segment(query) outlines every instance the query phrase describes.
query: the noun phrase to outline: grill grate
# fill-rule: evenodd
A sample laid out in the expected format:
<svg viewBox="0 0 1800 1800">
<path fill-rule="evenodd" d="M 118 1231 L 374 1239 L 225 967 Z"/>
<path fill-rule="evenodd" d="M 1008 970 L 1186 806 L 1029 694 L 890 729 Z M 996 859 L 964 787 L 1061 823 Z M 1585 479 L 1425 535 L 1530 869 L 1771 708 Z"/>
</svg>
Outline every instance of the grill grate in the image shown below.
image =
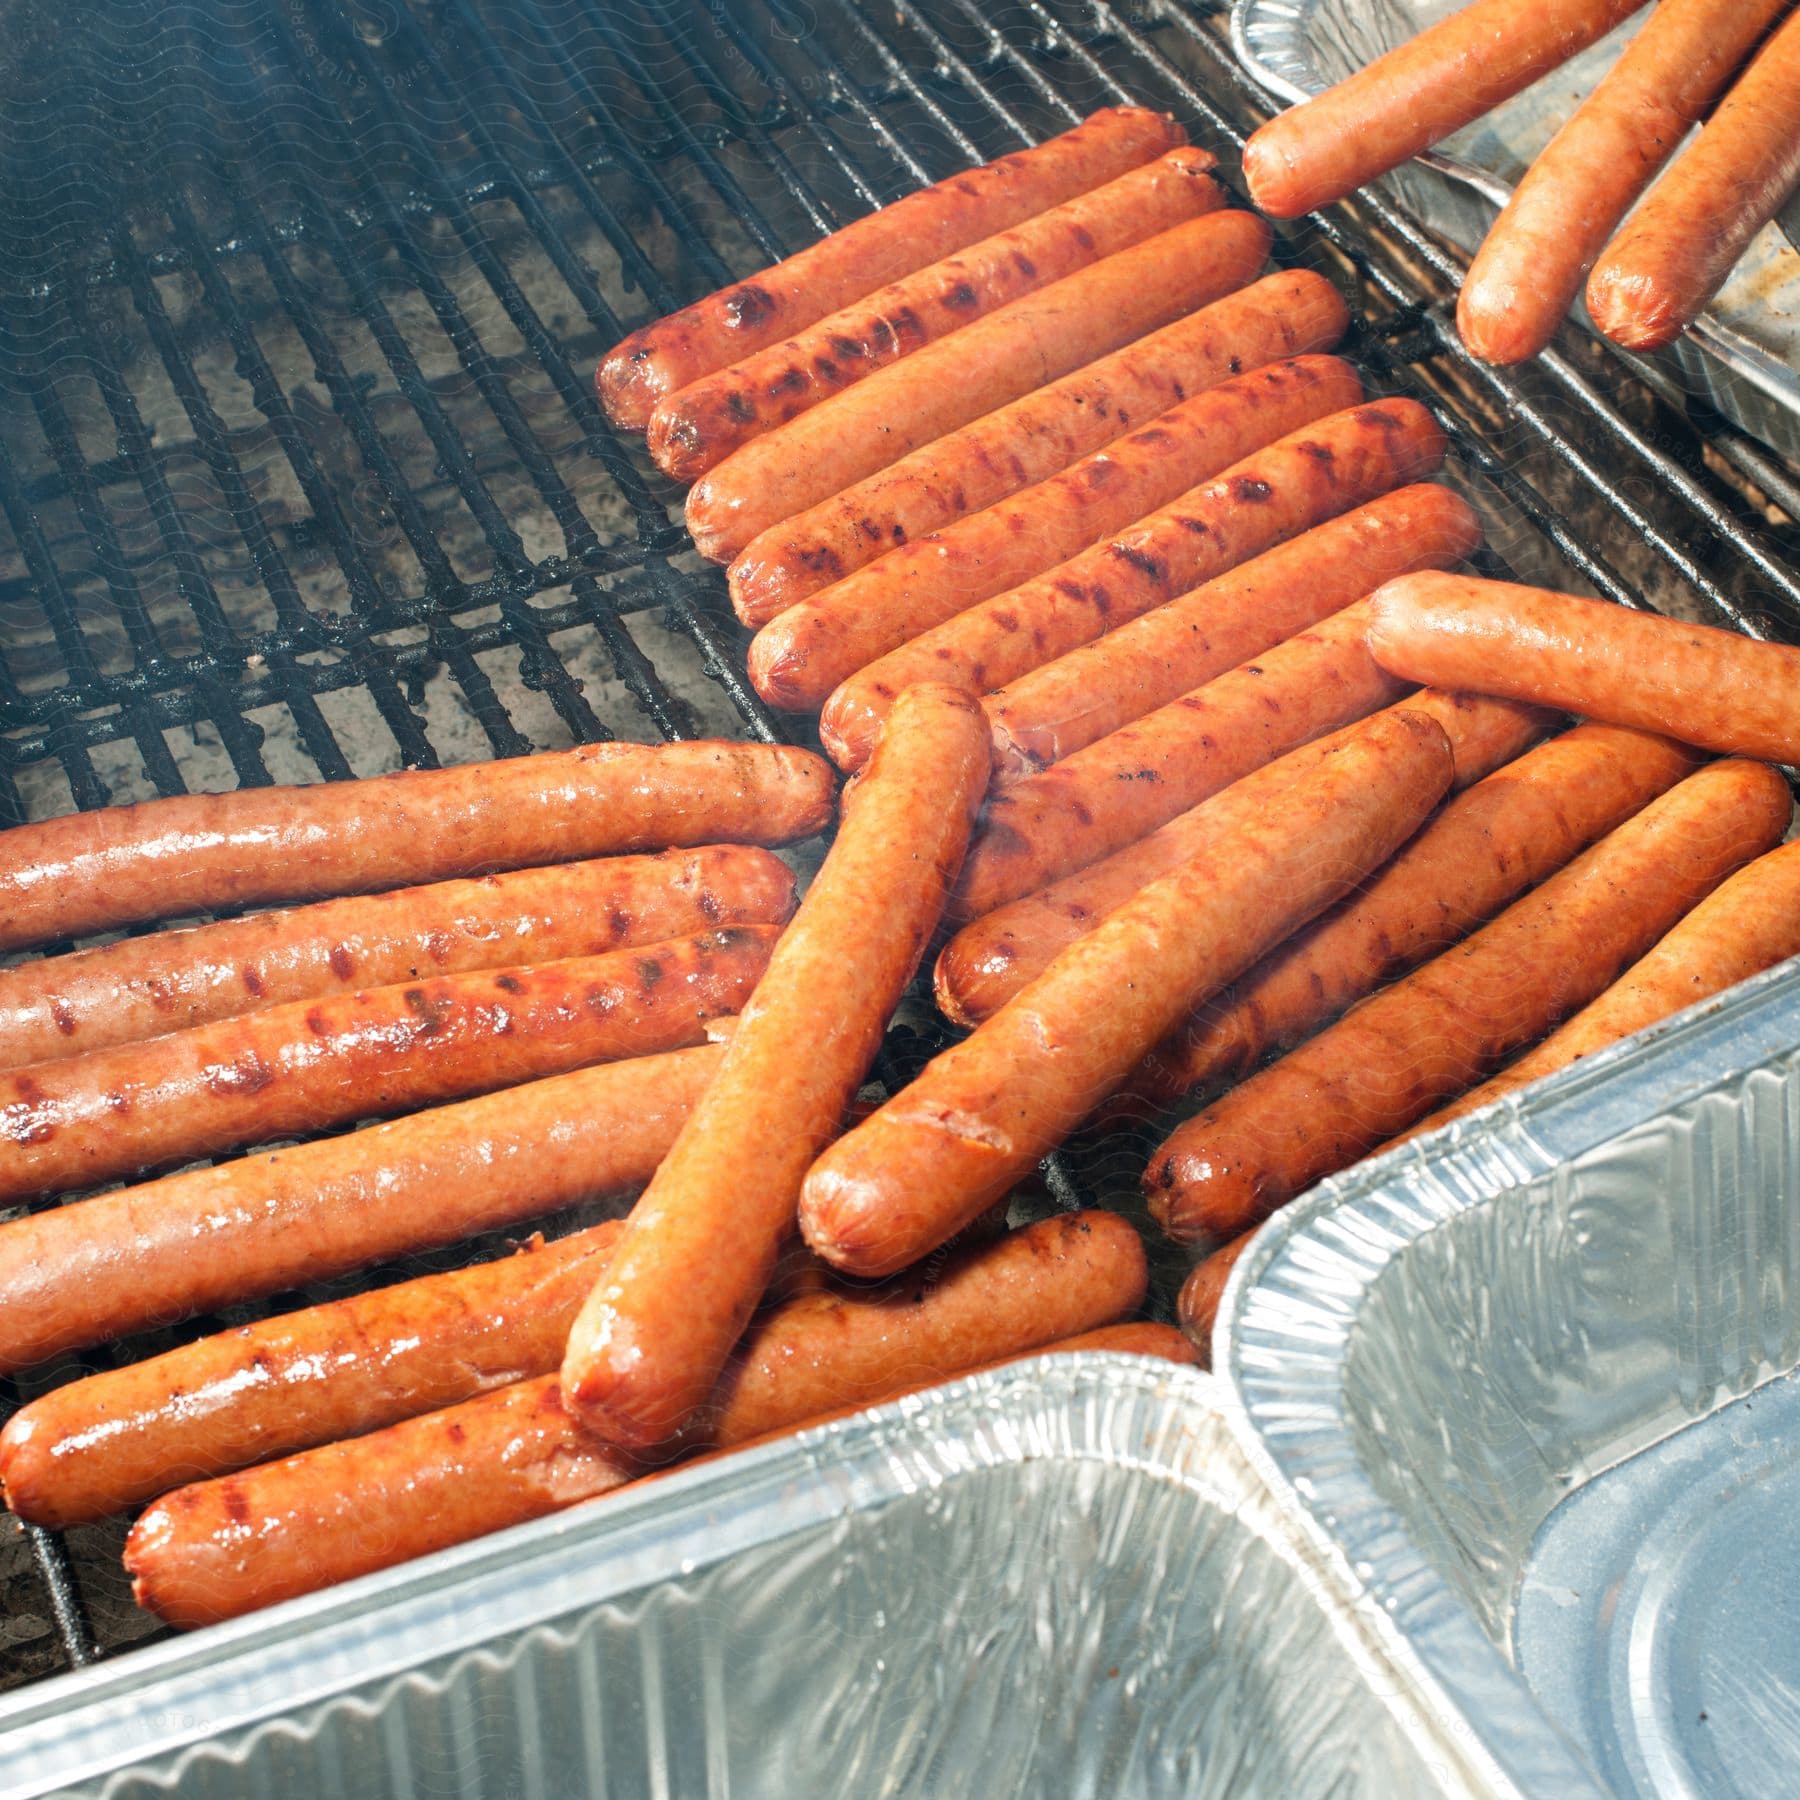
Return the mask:
<svg viewBox="0 0 1800 1800">
<path fill-rule="evenodd" d="M 959 0 L 732 0 L 700 10 L 684 0 L 270 0 L 130 0 L 70 13 L 22 0 L 0 22 L 11 88 L 0 118 L 0 707 L 0 822 L 194 788 L 359 775 L 623 735 L 799 737 L 750 691 L 721 579 L 686 548 L 675 492 L 602 419 L 589 382 L 594 361 L 626 329 L 920 184 L 1057 131 L 1098 105 L 1124 99 L 1173 108 L 1205 143 L 1228 151 L 1259 107 L 1230 62 L 1214 6 Z M 1510 567 L 1778 636 L 1800 635 L 1791 527 L 1768 523 L 1704 463 L 1705 437 L 1598 358 L 1492 372 L 1462 354 L 1446 302 L 1456 265 L 1400 215 L 1375 199 L 1281 235 L 1279 257 L 1327 267 L 1370 321 L 1353 347 L 1382 385 L 1433 405 Z M 0 1554 L 8 1627 L 0 1686 L 27 1680 L 144 1638 L 117 1567 L 118 1531 L 26 1535 Z M 1143 1146 L 1117 1136 L 1081 1145 L 1046 1171 L 1053 1201 L 1133 1191 Z M 1716 449 L 1777 504 L 1792 504 L 1794 478 L 1748 442 L 1717 432 Z M 937 1042 L 924 1015 L 889 1047 L 895 1074 Z"/>
</svg>

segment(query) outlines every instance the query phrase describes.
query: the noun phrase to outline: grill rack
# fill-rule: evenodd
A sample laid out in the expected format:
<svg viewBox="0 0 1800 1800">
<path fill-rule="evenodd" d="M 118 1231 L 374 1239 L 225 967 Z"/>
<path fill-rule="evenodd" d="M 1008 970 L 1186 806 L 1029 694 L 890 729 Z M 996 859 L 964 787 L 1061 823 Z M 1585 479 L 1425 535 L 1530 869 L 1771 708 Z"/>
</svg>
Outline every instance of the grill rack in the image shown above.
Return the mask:
<svg viewBox="0 0 1800 1800">
<path fill-rule="evenodd" d="M 749 690 L 722 580 L 687 551 L 672 488 L 603 423 L 589 380 L 594 357 L 630 327 L 920 184 L 1059 130 L 1099 104 L 1140 100 L 1178 111 L 1199 141 L 1228 154 L 1265 108 L 1232 64 L 1214 3 L 894 0 L 869 14 L 841 0 L 529 0 L 484 12 L 474 0 L 278 0 L 266 7 L 123 0 L 67 19 L 21 7 L 6 19 L 20 81 L 0 121 L 1 202 L 0 431 L 0 531 L 0 823 L 156 793 L 421 766 L 613 735 L 799 737 Z M 1739 433 L 1694 430 L 1602 359 L 1553 353 L 1526 371 L 1488 370 L 1462 352 L 1448 304 L 1459 265 L 1390 205 L 1371 197 L 1279 234 L 1277 260 L 1326 267 L 1370 318 L 1350 347 L 1381 388 L 1424 399 L 1449 431 L 1461 473 L 1502 521 L 1495 565 L 1562 566 L 1613 599 L 1681 607 L 1761 636 L 1800 637 L 1792 531 L 1763 523 L 1702 460 L 1708 447 L 1792 515 L 1794 476 Z M 56 1635 L 9 1671 L 14 1682 L 128 1643 L 115 1535 L 75 1557 L 58 1533 L 26 1534 Z M 1052 1160 L 1047 1185 L 1058 1204 L 1130 1184 L 1142 1157 L 1115 1144 Z M 890 1044 L 892 1079 L 939 1041 L 925 1025 Z"/>
</svg>

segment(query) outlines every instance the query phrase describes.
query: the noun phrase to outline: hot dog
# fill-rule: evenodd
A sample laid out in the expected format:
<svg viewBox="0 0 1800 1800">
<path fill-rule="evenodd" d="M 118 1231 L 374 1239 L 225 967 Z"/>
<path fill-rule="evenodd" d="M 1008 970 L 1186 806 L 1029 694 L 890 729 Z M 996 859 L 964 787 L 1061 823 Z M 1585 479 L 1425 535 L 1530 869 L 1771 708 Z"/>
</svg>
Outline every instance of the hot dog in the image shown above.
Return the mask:
<svg viewBox="0 0 1800 1800">
<path fill-rule="evenodd" d="M 1697 756 L 1670 741 L 1615 726 L 1582 725 L 1524 755 L 1455 798 L 1364 890 L 1304 931 L 1191 1017 L 1144 1061 L 1130 1085 L 1162 1099 L 1248 1075 L 1269 1053 L 1295 1044 L 1376 987 L 1452 944 L 1695 769 Z"/>
<path fill-rule="evenodd" d="M 901 548 L 779 615 L 757 634 L 748 656 L 751 680 L 769 703 L 793 710 L 811 710 L 856 671 L 983 600 L 1016 587 L 1114 532 L 1118 532 L 1275 440 L 1360 401 L 1362 384 L 1349 365 L 1334 357 L 1309 357 L 1266 366 L 1208 389 L 1125 438 L 1041 483 Z"/>
<path fill-rule="evenodd" d="M 1297 750 L 1237 782 L 1135 844 L 965 926 L 945 945 L 935 968 L 935 989 L 941 1011 L 961 1024 L 975 1024 L 995 1011 L 1101 920 L 1148 884 L 1175 870 L 1202 846 L 1226 840 L 1254 823 L 1290 783 L 1310 781 L 1327 751 L 1360 728 L 1356 726 Z M 1481 779 L 1550 728 L 1550 716 L 1516 704 L 1424 690 L 1408 697 L 1398 708 L 1433 717 L 1451 740 L 1458 787 Z"/>
<path fill-rule="evenodd" d="M 1311 270 L 1274 273 L 902 457 L 898 462 L 760 534 L 730 565 L 730 590 L 739 619 L 753 628 L 881 555 L 1029 487 L 1225 378 L 1285 357 L 1330 349 L 1347 329 L 1348 313 L 1335 287 Z"/>
<path fill-rule="evenodd" d="M 774 855 L 754 847 L 714 846 L 445 882 L 156 934 L 0 970 L 0 1068 L 81 1054 L 352 987 L 384 986 L 424 976 L 563 960 L 738 924 L 785 922 L 794 908 L 794 876 Z"/>
<path fill-rule="evenodd" d="M 86 1186 L 145 1168 L 468 1095 L 585 1065 L 699 1044 L 710 1020 L 738 1010 L 753 991 L 778 933 L 775 927 L 748 926 L 598 956 L 516 970 L 447 976 L 272 1008 L 266 1012 L 0 1075 L 0 1199 Z"/>
<path fill-rule="evenodd" d="M 1587 274 L 1621 219 L 1725 85 L 1787 0 L 1661 0 L 1617 62 L 1532 164 L 1490 230 L 1463 283 L 1456 313 L 1461 336 L 1473 353 L 1495 363 L 1513 363 L 1535 355 L 1548 344 L 1577 298 Z"/>
<path fill-rule="evenodd" d="M 1488 112 L 1598 40 L 1643 4 L 1643 0 L 1475 0 L 1318 96 L 1279 115 L 1252 135 L 1244 151 L 1244 174 L 1257 207 L 1277 218 L 1294 218 L 1341 199 Z"/>
<path fill-rule="evenodd" d="M 1235 1235 L 1493 1071 L 1510 1052 L 1535 1040 L 1598 993 L 1728 875 L 1781 840 L 1793 807 L 1785 782 L 1768 766 L 1733 760 L 1700 769 L 1455 948 L 1366 1000 L 1318 1036 L 1229 1092 L 1172 1133 L 1149 1165 L 1144 1184 L 1152 1214 L 1177 1240 Z"/>
<path fill-rule="evenodd" d="M 1756 642 L 1728 631 L 1529 587 L 1447 574 L 1422 573 L 1390 583 L 1373 597 L 1370 647 L 1384 666 L 1405 677 L 1527 699 L 1664 735 L 1707 749 L 1783 763 L 1800 762 L 1800 649 Z"/>
<path fill-rule="evenodd" d="M 83 1347 L 631 1190 L 647 1182 L 718 1065 L 723 1050 L 711 1044 L 556 1076 L 337 1137 L 196 1170 L 0 1224 L 0 1372 L 9 1372 Z"/>
<path fill-rule="evenodd" d="M 822 319 L 800 333 L 668 395 L 657 404 L 648 421 L 647 446 L 658 467 L 678 480 L 691 481 L 747 443 L 881 368 L 1014 300 L 1155 234 L 1222 207 L 1225 194 L 1211 173 L 1217 161 L 1206 151 L 1185 147 L 897 281 Z"/>
<path fill-rule="evenodd" d="M 378 1432 L 173 1493 L 147 1511 L 133 1529 L 124 1555 L 138 1601 L 172 1623 L 192 1625 L 229 1617 L 594 1498 L 641 1474 L 647 1465 L 589 1434 L 565 1406 L 554 1375 L 519 1383 Z M 1130 1225 L 1108 1213 L 1087 1213 L 1047 1220 L 870 1294 L 831 1292 L 803 1297 L 770 1313 L 749 1335 L 717 1391 L 705 1425 L 712 1442 L 734 1446 L 846 1404 L 866 1404 L 1123 1317 L 1140 1304 L 1146 1279 L 1142 1246 Z M 253 1541 L 236 1525 L 256 1521 Z"/>
<path fill-rule="evenodd" d="M 1588 278 L 1587 301 L 1592 318 L 1606 336 L 1629 349 L 1648 352 L 1668 345 L 1690 326 L 1725 283 L 1743 251 L 1800 184 L 1800 17 L 1781 24 L 1702 129 L 1608 246 Z"/>
<path fill-rule="evenodd" d="M 337 895 L 603 855 L 725 842 L 779 844 L 817 834 L 832 817 L 833 781 L 821 758 L 795 748 L 714 741 L 660 745 L 610 743 L 441 770 L 410 771 L 353 782 L 173 798 L 61 817 L 0 833 L 0 950 L 190 911 Z"/>
<path fill-rule="evenodd" d="M 927 686 L 892 717 L 880 751 L 841 820 L 838 835 L 731 1038 L 720 1072 L 640 1200 L 615 1257 L 574 1323 L 562 1369 L 562 1392 L 571 1408 L 610 1441 L 641 1450 L 676 1436 L 711 1391 L 791 1231 L 801 1179 L 866 1075 L 892 1012 L 933 931 L 987 784 L 987 736 L 978 705 L 952 690 Z"/>
<path fill-rule="evenodd" d="M 1267 225 L 1246 212 L 1219 212 L 1175 228 L 1008 304 L 744 446 L 695 485 L 686 502 L 686 523 L 702 554 L 726 562 L 769 527 L 866 478 L 913 450 L 1244 284 L 1259 273 L 1268 245 Z"/>
<path fill-rule="evenodd" d="M 1242 1234 L 1195 1266 L 1183 1283 L 1177 1299 L 1177 1311 L 1182 1329 L 1201 1354 L 1202 1366 L 1212 1367 L 1212 1338 L 1219 1308 L 1232 1271 L 1257 1234 L 1253 1230 Z"/>
<path fill-rule="evenodd" d="M 1276 792 L 1260 818 L 1242 823 L 1117 909 L 968 1038 L 936 1057 L 919 1077 L 823 1153 L 806 1176 L 799 1209 L 804 1238 L 827 1262 L 854 1274 L 876 1276 L 927 1253 L 1026 1174 L 1093 1110 L 1186 1009 L 1217 989 L 1386 859 L 1416 828 L 1453 779 L 1453 754 L 1440 726 L 1420 715 L 1397 711 L 1369 722 L 1322 754 L 1314 779 Z"/>
<path fill-rule="evenodd" d="M 977 605 L 863 669 L 834 692 L 821 714 L 821 736 L 830 754 L 847 770 L 859 766 L 893 697 L 918 680 L 950 681 L 977 695 L 1000 687 L 1285 539 L 1440 466 L 1444 437 L 1423 407 L 1401 398 L 1353 408 L 1281 439 L 1118 535 L 1032 581 Z"/>
<path fill-rule="evenodd" d="M 1466 503 L 1446 487 L 1420 483 L 1386 495 L 1300 535 L 989 695 L 984 702 L 994 736 L 996 771 L 1002 779 L 1016 778 L 1072 754 L 1362 597 L 1392 577 L 1424 568 L 1453 566 L 1482 543 L 1481 524 Z"/>
<path fill-rule="evenodd" d="M 737 282 L 633 333 L 606 355 L 595 375 L 600 398 L 614 425 L 641 431 L 658 399 L 793 333 L 876 288 L 1106 182 L 1183 142 L 1185 134 L 1173 119 L 1138 107 L 1103 108 L 1071 130 L 1044 143 L 948 178 L 852 223 L 747 281 Z"/>
</svg>

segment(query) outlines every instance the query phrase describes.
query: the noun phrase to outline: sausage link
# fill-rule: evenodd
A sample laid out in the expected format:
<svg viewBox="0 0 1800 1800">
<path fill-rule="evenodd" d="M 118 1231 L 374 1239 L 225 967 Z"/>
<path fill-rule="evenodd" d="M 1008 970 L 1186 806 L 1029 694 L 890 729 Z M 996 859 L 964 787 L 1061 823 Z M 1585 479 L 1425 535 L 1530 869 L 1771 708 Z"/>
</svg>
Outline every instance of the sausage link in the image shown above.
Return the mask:
<svg viewBox="0 0 1800 1800">
<path fill-rule="evenodd" d="M 1734 760 L 1704 768 L 1658 799 L 1462 943 L 1362 1003 L 1330 1027 L 1178 1127 L 1151 1162 L 1144 1181 L 1152 1214 L 1177 1240 L 1234 1235 L 1248 1229 L 1313 1183 L 1349 1164 L 1495 1069 L 1511 1052 L 1537 1039 L 1599 992 L 1728 875 L 1781 840 L 1793 805 L 1784 780 L 1768 766 Z"/>
<path fill-rule="evenodd" d="M 1408 685 L 1380 669 L 1366 648 L 1367 602 L 1358 602 L 1066 759 L 992 796 L 947 910 L 954 919 L 976 918 L 1129 845 L 1271 760 L 1400 699 Z"/>
<path fill-rule="evenodd" d="M 934 986 L 941 1011 L 960 1024 L 973 1025 L 989 1016 L 1046 968 L 1053 959 L 1141 889 L 1178 868 L 1200 848 L 1249 828 L 1291 782 L 1311 780 L 1328 751 L 1362 728 L 1355 726 L 1286 754 L 1125 849 L 968 924 L 946 944 L 937 961 Z M 1549 729 L 1549 716 L 1516 704 L 1425 690 L 1409 696 L 1394 709 L 1423 713 L 1439 722 L 1452 744 L 1458 788 L 1483 778 Z"/>
<path fill-rule="evenodd" d="M 749 652 L 750 677 L 765 701 L 792 710 L 816 709 L 842 682 L 870 663 L 982 601 L 1018 586 L 1140 519 L 1272 442 L 1361 401 L 1362 383 L 1350 366 L 1335 357 L 1309 357 L 1263 367 L 1210 388 L 1127 437 L 1042 483 L 885 556 L 786 612 L 759 630 Z"/>
<path fill-rule="evenodd" d="M 984 700 L 994 738 L 996 771 L 1002 780 L 1026 775 L 1089 745 L 1363 597 L 1389 579 L 1424 568 L 1453 566 L 1482 543 L 1481 524 L 1464 500 L 1442 485 L 1420 484 L 1399 489 L 1262 553 L 1210 582 L 1031 672 Z"/>
<path fill-rule="evenodd" d="M 1653 351 L 1671 343 L 1694 322 L 1725 283 L 1750 242 L 1800 186 L 1800 17 L 1791 17 L 1777 29 L 1704 126 L 1607 247 L 1588 279 L 1588 311 L 1604 335 L 1630 350 Z"/>
<path fill-rule="evenodd" d="M 657 466 L 674 479 L 691 481 L 749 442 L 854 383 L 1008 303 L 1118 251 L 1221 207 L 1226 195 L 1212 174 L 1217 161 L 1206 151 L 1185 147 L 885 287 L 790 338 L 685 387 L 659 401 L 648 422 L 647 447 Z"/>
<path fill-rule="evenodd" d="M 1718 94 L 1788 0 L 1660 0 L 1614 66 L 1530 166 L 1483 242 L 1461 289 L 1456 317 L 1463 341 L 1476 355 L 1508 365 L 1533 356 L 1547 346 L 1579 296 L 1586 276 L 1628 210 Z"/>
<path fill-rule="evenodd" d="M 1025 1175 L 1088 1115 L 1183 1014 L 1382 863 L 1415 829 L 1451 782 L 1454 759 L 1441 727 L 1420 715 L 1396 712 L 1371 721 L 1323 754 L 1313 780 L 1277 792 L 1259 817 L 1196 849 L 1187 862 L 1121 906 L 969 1037 L 937 1056 L 916 1080 L 820 1156 L 801 1188 L 800 1219 L 805 1239 L 828 1263 L 857 1275 L 885 1274 L 924 1255 Z"/>
<path fill-rule="evenodd" d="M 0 1075 L 0 1200 L 96 1184 L 138 1170 L 488 1090 L 586 1065 L 703 1043 L 708 1020 L 739 1010 L 755 987 L 778 933 L 776 927 L 750 926 L 527 969 L 448 976 L 272 1008 L 266 1012 Z"/>
<path fill-rule="evenodd" d="M 1425 572 L 1390 583 L 1374 596 L 1370 645 L 1379 662 L 1409 679 L 1526 699 L 1664 735 L 1714 751 L 1788 764 L 1800 762 L 1800 648 L 1756 642 L 1736 633 L 1526 586 Z"/>
<path fill-rule="evenodd" d="M 1337 201 L 1473 122 L 1593 44 L 1643 4 L 1643 0 L 1474 0 L 1323 93 L 1280 114 L 1254 133 L 1244 149 L 1243 172 L 1256 206 L 1275 218 L 1294 218 Z"/>
<path fill-rule="evenodd" d="M 1245 212 L 1227 210 L 1183 224 L 1021 298 L 877 373 L 741 448 L 689 490 L 685 522 L 703 556 L 728 562 L 765 530 L 889 466 L 900 457 L 1249 282 L 1262 268 L 1270 237 L 1266 223 Z"/>
<path fill-rule="evenodd" d="M 0 1373 L 18 1370 L 63 1353 L 638 1188 L 647 1182 L 716 1069 L 723 1050 L 712 1044 L 576 1071 L 332 1138 L 187 1172 L 0 1224 Z"/>
<path fill-rule="evenodd" d="M 1450 946 L 1696 769 L 1697 756 L 1668 740 L 1612 726 L 1583 725 L 1529 752 L 1458 796 L 1360 893 L 1299 935 L 1190 1017 L 1139 1066 L 1131 1088 L 1163 1099 L 1244 1077 L 1269 1055 L 1301 1041 L 1373 989 Z"/>
<path fill-rule="evenodd" d="M 1731 877 L 1689 913 L 1611 987 L 1539 1045 L 1495 1076 L 1392 1140 L 1396 1144 L 1440 1128 L 1632 1034 L 1723 991 L 1800 952 L 1800 844 L 1791 844 L 1767 853 Z"/>
<path fill-rule="evenodd" d="M 988 774 L 987 736 L 978 705 L 954 690 L 930 687 L 893 714 L 880 751 L 843 815 L 836 839 L 732 1037 L 720 1073 L 639 1203 L 617 1254 L 572 1328 L 561 1377 L 568 1404 L 608 1439 L 640 1450 L 672 1438 L 705 1400 L 765 1285 L 782 1241 L 791 1234 L 801 1179 L 867 1073 L 890 1016 L 932 934 L 962 858 Z"/>
<path fill-rule="evenodd" d="M 565 960 L 723 927 L 785 921 L 794 909 L 794 876 L 774 854 L 749 846 L 712 846 L 444 882 L 150 935 L 0 970 L 0 1068 L 95 1051 L 346 989 L 384 986 L 433 975 Z"/>
<path fill-rule="evenodd" d="M 69 815 L 0 833 L 0 951 L 191 911 L 331 896 L 589 857 L 727 842 L 779 844 L 815 835 L 831 821 L 834 795 L 830 769 L 813 753 L 781 746 L 701 741 L 663 745 L 611 743 L 441 770 L 410 771 L 358 781 L 181 797 Z"/>
<path fill-rule="evenodd" d="M 124 1555 L 138 1601 L 173 1624 L 195 1625 L 237 1615 L 612 1492 L 645 1470 L 645 1464 L 588 1433 L 563 1403 L 556 1375 L 519 1383 L 378 1432 L 175 1492 L 148 1510 L 132 1530 Z M 1146 1281 L 1143 1248 L 1133 1228 L 1112 1214 L 1061 1216 L 949 1259 L 940 1272 L 912 1276 L 883 1290 L 808 1295 L 770 1313 L 751 1331 L 719 1388 L 710 1423 L 714 1443 L 735 1446 L 847 1403 L 864 1405 L 1122 1318 L 1140 1304 Z"/>
<path fill-rule="evenodd" d="M 1007 684 L 1288 538 L 1441 466 L 1444 436 L 1424 408 L 1409 400 L 1393 399 L 1344 411 L 1275 442 L 1103 544 L 1092 547 L 1041 577 L 972 607 L 871 664 L 839 686 L 822 709 L 821 736 L 829 753 L 846 769 L 858 768 L 893 697 L 918 680 L 946 681 L 980 695 Z"/>
<path fill-rule="evenodd" d="M 1331 349 L 1348 329 L 1348 311 L 1333 285 L 1311 270 L 1290 270 L 1272 274 L 916 450 L 880 472 L 761 533 L 729 567 L 731 599 L 741 621 L 754 628 L 896 547 L 952 524 L 1048 477 L 1226 378 L 1286 357 Z"/>
<path fill-rule="evenodd" d="M 1252 1230 L 1242 1234 L 1195 1266 L 1184 1281 L 1177 1298 L 1177 1314 L 1183 1331 L 1200 1352 L 1202 1366 L 1211 1368 L 1213 1335 L 1220 1305 L 1232 1271 L 1257 1234 Z"/>
<path fill-rule="evenodd" d="M 856 221 L 748 280 L 737 282 L 635 331 L 606 355 L 595 374 L 599 396 L 613 425 L 642 431 L 659 399 L 794 333 L 889 282 L 1103 184 L 1184 142 L 1186 134 L 1172 118 L 1140 107 L 1102 109 L 1059 137 L 943 180 Z"/>
</svg>

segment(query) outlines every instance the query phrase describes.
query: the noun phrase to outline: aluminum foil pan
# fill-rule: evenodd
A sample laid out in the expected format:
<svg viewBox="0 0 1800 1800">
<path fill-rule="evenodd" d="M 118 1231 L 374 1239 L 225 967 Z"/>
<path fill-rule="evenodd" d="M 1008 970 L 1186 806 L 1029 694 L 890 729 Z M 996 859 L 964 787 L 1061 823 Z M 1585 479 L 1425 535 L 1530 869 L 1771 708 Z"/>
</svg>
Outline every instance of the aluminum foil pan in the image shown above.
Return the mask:
<svg viewBox="0 0 1800 1800">
<path fill-rule="evenodd" d="M 1793 1791 L 1800 1764 L 1800 1089 L 1800 962 L 1793 963 L 1318 1189 L 1272 1222 L 1239 1265 L 1222 1307 L 1214 1358 L 1242 1403 L 1252 1460 L 1315 1544 L 1372 1598 L 1422 1705 L 1468 1726 L 1510 1779 L 1527 1794 L 1765 1795 Z"/>
<path fill-rule="evenodd" d="M 71 1789 L 114 1796 L 440 1796 L 945 1794 L 1385 1796 L 1478 1790 L 1479 1765 L 1414 1709 L 1404 1683 L 1381 1657 L 1372 1620 L 1294 1534 L 1235 1446 L 1211 1378 L 1147 1359 L 1087 1353 L 996 1371 L 244 1620 L 35 1686 L 0 1704 L 0 1790 L 19 1795 Z"/>
<path fill-rule="evenodd" d="M 1800 464 L 1800 202 L 1800 195 L 1758 235 L 1715 302 L 1687 336 L 1671 349 L 1648 359 L 1611 348 L 1639 374 L 1667 392 L 1696 394 L 1749 433 Z M 1438 147 L 1386 177 L 1384 185 L 1420 222 L 1472 253 L 1523 172 L 1608 68 L 1642 21 L 1641 12 L 1600 43 Z M 1249 75 L 1273 95 L 1290 105 L 1323 90 L 1463 5 L 1466 0 L 1235 0 L 1231 22 L 1233 47 Z M 1577 316 L 1591 329 L 1584 307 Z"/>
</svg>

